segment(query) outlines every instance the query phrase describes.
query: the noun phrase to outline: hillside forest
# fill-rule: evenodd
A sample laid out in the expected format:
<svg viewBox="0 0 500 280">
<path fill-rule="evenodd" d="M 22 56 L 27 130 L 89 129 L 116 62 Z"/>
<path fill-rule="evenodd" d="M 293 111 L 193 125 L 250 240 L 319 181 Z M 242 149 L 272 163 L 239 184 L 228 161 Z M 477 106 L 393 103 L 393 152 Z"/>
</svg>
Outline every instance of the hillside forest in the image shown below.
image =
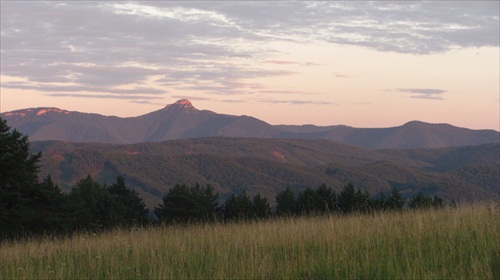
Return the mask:
<svg viewBox="0 0 500 280">
<path fill-rule="evenodd" d="M 338 193 L 323 183 L 315 188 L 308 187 L 297 193 L 288 187 L 275 196 L 276 207 L 271 209 L 269 199 L 258 194 L 251 196 L 245 191 L 238 194 L 232 194 L 222 202 L 218 194 L 211 185 L 177 185 L 170 189 L 162 198 L 162 203 L 150 211 L 136 191 L 128 189 L 122 176 L 118 176 L 115 183 L 107 185 L 98 183 L 89 175 L 82 179 L 68 192 L 64 192 L 52 179 L 50 175 L 40 180 L 39 175 L 41 153 L 30 154 L 28 137 L 9 127 L 4 119 L 0 121 L 0 162 L 1 166 L 0 179 L 0 235 L 1 239 L 53 234 L 66 234 L 83 231 L 97 231 L 136 226 L 146 226 L 171 224 L 239 221 L 253 219 L 265 219 L 277 216 L 320 215 L 331 214 L 347 214 L 353 212 L 400 211 L 406 208 L 419 208 L 444 207 L 444 202 L 438 195 L 432 198 L 421 193 L 410 199 L 404 199 L 396 187 L 390 193 L 373 196 L 349 183 Z"/>
</svg>

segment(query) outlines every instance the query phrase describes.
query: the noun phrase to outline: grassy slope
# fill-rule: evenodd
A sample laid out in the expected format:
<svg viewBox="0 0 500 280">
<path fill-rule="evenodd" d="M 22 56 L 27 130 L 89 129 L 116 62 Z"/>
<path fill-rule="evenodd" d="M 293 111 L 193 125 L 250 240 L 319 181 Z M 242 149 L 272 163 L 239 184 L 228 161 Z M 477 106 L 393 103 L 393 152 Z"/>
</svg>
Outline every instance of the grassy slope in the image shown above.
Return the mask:
<svg viewBox="0 0 500 280">
<path fill-rule="evenodd" d="M 117 231 L 95 235 L 78 235 L 62 240 L 45 240 L 2 244 L 0 255 L 0 275 L 2 279 L 29 278 L 45 278 L 66 279 L 87 278 L 110 279 L 182 279 L 191 278 L 214 279 L 238 279 L 329 278 L 337 279 L 356 278 L 377 278 L 418 279 L 441 278 L 466 279 L 498 279 L 499 275 L 492 271 L 500 266 L 500 213 L 498 208 L 485 205 L 444 210 L 378 214 L 361 216 L 281 219 L 256 223 L 201 225 Z"/>
</svg>

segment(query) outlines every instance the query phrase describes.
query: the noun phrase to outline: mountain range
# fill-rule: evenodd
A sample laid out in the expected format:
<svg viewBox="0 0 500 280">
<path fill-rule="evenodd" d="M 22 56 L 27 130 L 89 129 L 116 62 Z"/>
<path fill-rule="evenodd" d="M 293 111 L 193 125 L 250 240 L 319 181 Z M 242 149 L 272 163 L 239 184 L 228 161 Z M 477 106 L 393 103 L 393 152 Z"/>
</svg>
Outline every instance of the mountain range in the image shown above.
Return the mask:
<svg viewBox="0 0 500 280">
<path fill-rule="evenodd" d="M 287 139 L 323 139 L 369 149 L 437 148 L 494 143 L 500 142 L 500 132 L 492 130 L 474 130 L 457 127 L 447 124 L 431 124 L 418 121 L 409 122 L 401 126 L 388 128 L 356 128 L 343 125 L 325 126 L 303 125 L 273 125 L 249 116 L 238 116 L 215 113 L 211 111 L 196 109 L 189 100 L 182 99 L 159 110 L 141 116 L 124 118 L 69 111 L 56 108 L 31 108 L 2 113 L 1 117 L 7 120 L 10 126 L 29 136 L 31 141 L 55 140 L 73 142 L 88 142 L 118 144 L 125 144 L 208 137 L 241 137 Z"/>
<path fill-rule="evenodd" d="M 212 137 L 131 144 L 75 143 L 56 141 L 36 141 L 31 143 L 32 152 L 42 151 L 41 177 L 49 175 L 64 189 L 68 189 L 89 173 L 100 182 L 113 183 L 119 174 L 124 177 L 128 187 L 136 189 L 145 200 L 149 207 L 157 206 L 163 194 L 176 184 L 211 184 L 220 194 L 221 198 L 246 190 L 251 194 L 261 193 L 272 201 L 278 192 L 289 186 L 296 191 L 324 183 L 339 191 L 348 182 L 373 194 L 387 193 L 395 186 L 406 196 L 414 196 L 419 190 L 428 195 L 438 195 L 448 201 L 498 200 L 500 196 L 500 143 L 473 146 L 433 149 L 406 149 L 370 150 L 325 140 L 274 139 Z"/>
<path fill-rule="evenodd" d="M 104 183 L 113 183 L 118 175 L 124 176 L 128 187 L 136 189 L 150 208 L 157 206 L 163 194 L 176 184 L 211 184 L 220 194 L 222 199 L 231 194 L 246 190 L 251 194 L 261 193 L 272 201 L 277 193 L 287 187 L 298 191 L 308 186 L 313 187 L 324 183 L 339 191 L 348 182 L 373 194 L 378 194 L 396 187 L 406 196 L 412 196 L 421 191 L 428 195 L 438 195 L 449 201 L 491 200 L 500 198 L 500 132 L 492 130 L 473 130 L 445 124 L 435 124 L 413 121 L 397 127 L 385 128 L 357 128 L 341 125 L 330 126 L 296 125 L 271 125 L 254 117 L 227 115 L 197 109 L 184 98 L 157 111 L 136 117 L 124 118 L 68 111 L 56 108 L 34 108 L 2 113 L 1 117 L 12 127 L 29 136 L 32 152 L 42 152 L 40 177 L 50 175 L 64 189 L 68 190 L 88 174 Z"/>
</svg>

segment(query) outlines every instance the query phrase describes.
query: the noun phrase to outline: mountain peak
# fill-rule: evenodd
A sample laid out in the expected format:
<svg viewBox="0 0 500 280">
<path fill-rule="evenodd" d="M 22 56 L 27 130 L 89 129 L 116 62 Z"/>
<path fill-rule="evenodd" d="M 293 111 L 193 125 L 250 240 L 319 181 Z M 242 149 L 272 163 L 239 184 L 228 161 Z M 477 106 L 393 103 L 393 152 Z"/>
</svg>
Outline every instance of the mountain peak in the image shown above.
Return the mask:
<svg viewBox="0 0 500 280">
<path fill-rule="evenodd" d="M 181 99 L 172 104 L 167 105 L 166 108 L 171 109 L 182 109 L 186 111 L 190 110 L 194 110 L 196 109 L 188 99 Z"/>
</svg>

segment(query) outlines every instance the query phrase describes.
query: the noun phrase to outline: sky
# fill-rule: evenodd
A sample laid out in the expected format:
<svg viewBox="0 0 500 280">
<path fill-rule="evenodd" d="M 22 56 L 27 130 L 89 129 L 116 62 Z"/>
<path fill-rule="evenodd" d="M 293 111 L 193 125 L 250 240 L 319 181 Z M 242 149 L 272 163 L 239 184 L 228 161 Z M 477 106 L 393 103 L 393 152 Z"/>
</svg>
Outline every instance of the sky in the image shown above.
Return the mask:
<svg viewBox="0 0 500 280">
<path fill-rule="evenodd" d="M 153 2 L 143 1 L 5 1 L 1 0 L 0 112 L 35 107 L 55 107 L 68 110 L 124 117 L 137 116 L 160 109 L 180 99 L 189 99 L 196 108 L 225 114 L 253 116 L 271 124 L 347 125 L 357 127 L 385 127 L 398 126 L 413 120 L 435 123 L 445 123 L 475 129 L 500 129 L 500 1 L 431 1 L 427 2 L 389 1 L 314 2 L 294 1 L 157 1 Z"/>
</svg>

